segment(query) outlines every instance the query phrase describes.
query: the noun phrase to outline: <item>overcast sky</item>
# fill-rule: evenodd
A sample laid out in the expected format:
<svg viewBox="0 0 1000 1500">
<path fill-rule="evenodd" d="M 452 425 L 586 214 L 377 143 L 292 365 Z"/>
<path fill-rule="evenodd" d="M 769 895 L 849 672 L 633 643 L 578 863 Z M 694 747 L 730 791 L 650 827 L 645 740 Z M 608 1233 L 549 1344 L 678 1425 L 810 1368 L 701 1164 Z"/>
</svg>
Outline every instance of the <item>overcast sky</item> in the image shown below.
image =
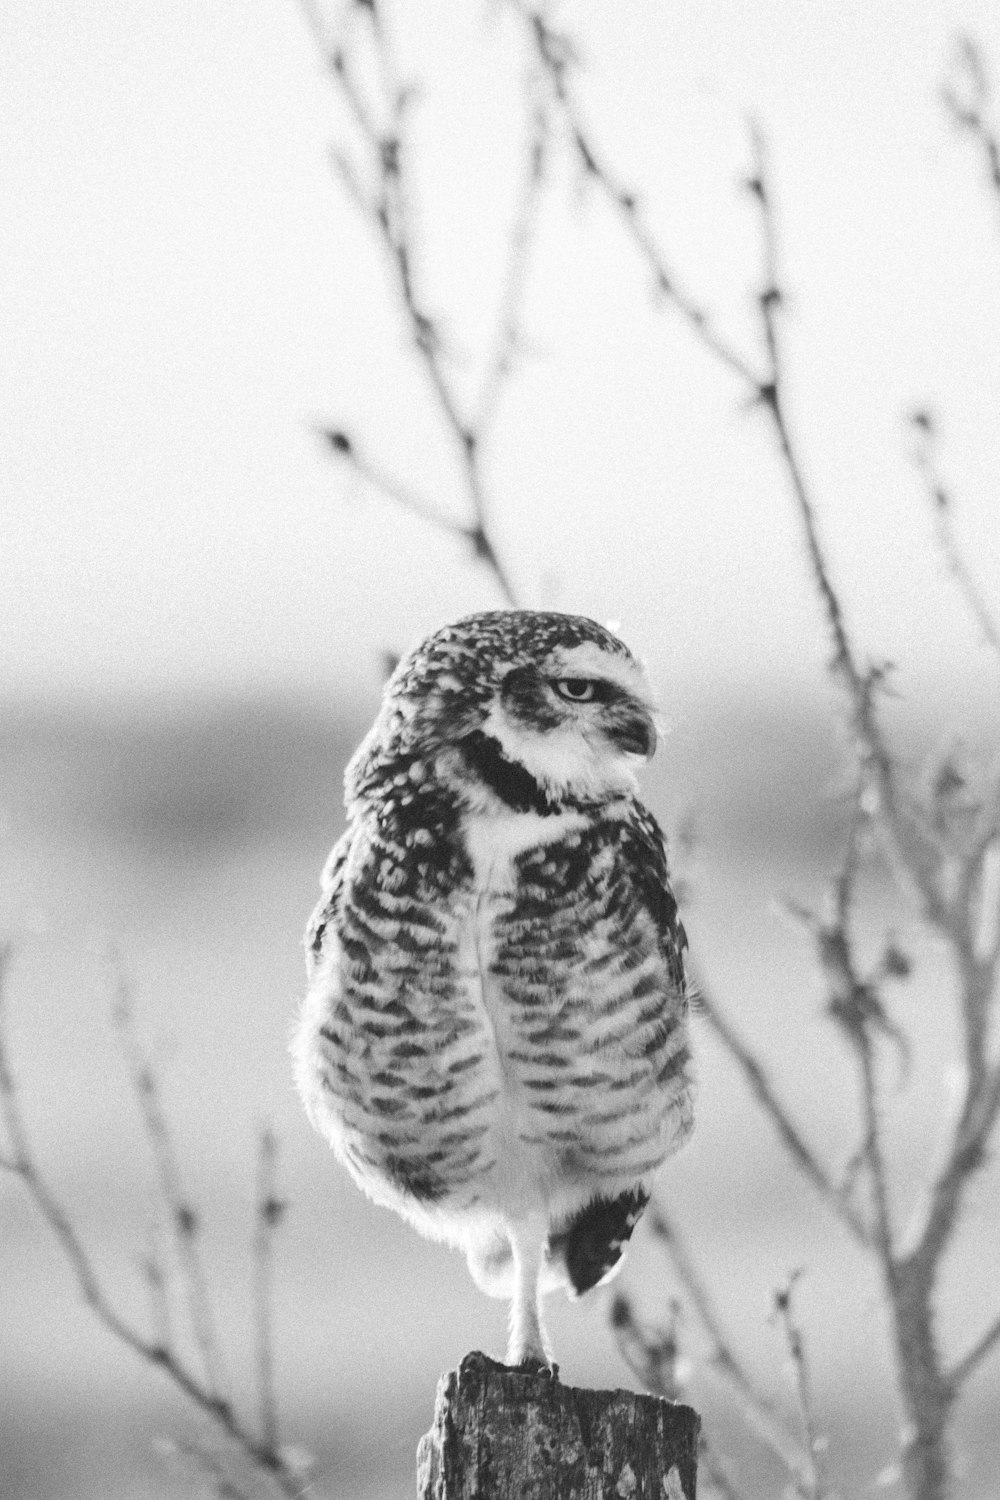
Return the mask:
<svg viewBox="0 0 1000 1500">
<path fill-rule="evenodd" d="M 0 234 L 1 690 L 100 696 L 162 688 L 331 687 L 370 680 L 374 655 L 468 610 L 502 602 L 454 541 L 394 512 L 328 459 L 310 429 L 317 420 L 346 425 L 371 455 L 460 516 L 461 477 L 404 340 L 384 262 L 327 164 L 328 146 L 352 140 L 295 0 L 189 0 L 123 7 L 108 0 L 8 0 L 0 43 L 0 166 L 6 194 Z M 931 678 L 995 690 L 996 676 L 948 581 L 910 462 L 903 413 L 919 402 L 938 412 L 960 536 L 985 595 L 1000 600 L 1000 213 L 975 151 L 950 128 L 937 95 L 962 30 L 978 37 L 1000 87 L 1000 15 L 993 0 L 825 4 L 788 0 L 712 4 L 591 0 L 554 11 L 582 43 L 581 105 L 621 177 L 639 189 L 650 220 L 686 284 L 749 353 L 756 347 L 750 292 L 760 274 L 755 218 L 737 182 L 748 166 L 746 114 L 766 126 L 781 224 L 794 419 L 837 574 L 863 649 L 900 662 L 914 691 Z M 486 459 L 498 545 L 527 603 L 617 618 L 662 681 L 699 689 L 798 684 L 815 677 L 826 650 L 786 486 L 763 421 L 741 407 L 743 392 L 650 297 L 648 277 L 598 198 L 580 189 L 559 139 L 524 312 L 530 354 L 505 398 Z M 527 55 L 502 7 L 466 0 L 390 4 L 403 71 L 423 82 L 414 114 L 422 284 L 457 353 L 460 388 L 471 388 L 496 303 L 523 139 L 521 88 Z"/>
</svg>

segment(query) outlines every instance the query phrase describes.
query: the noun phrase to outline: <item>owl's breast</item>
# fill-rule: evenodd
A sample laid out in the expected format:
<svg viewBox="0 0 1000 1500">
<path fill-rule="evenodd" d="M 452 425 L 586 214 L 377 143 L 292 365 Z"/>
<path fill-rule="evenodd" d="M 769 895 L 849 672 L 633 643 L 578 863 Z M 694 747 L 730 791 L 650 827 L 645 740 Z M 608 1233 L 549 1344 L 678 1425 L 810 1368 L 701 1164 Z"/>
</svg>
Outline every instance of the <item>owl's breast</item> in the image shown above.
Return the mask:
<svg viewBox="0 0 1000 1500">
<path fill-rule="evenodd" d="M 395 864 L 383 847 L 349 864 L 337 920 L 337 936 L 315 976 L 306 1009 L 312 1091 L 299 1080 L 314 1118 L 366 1191 L 397 1208 L 467 1212 L 556 1196 L 566 1184 L 639 1179 L 650 1174 L 682 1136 L 687 1062 L 684 998 L 672 984 L 656 927 L 621 863 L 620 824 L 570 811 L 549 817 L 531 813 L 468 820 L 463 830 L 462 879 L 433 891 L 414 884 L 404 862 Z"/>
<path fill-rule="evenodd" d="M 493 900 L 480 890 L 464 844 L 386 838 L 377 831 L 361 829 L 344 864 L 341 887 L 324 929 L 322 956 L 315 967 L 297 1041 L 298 1081 L 310 1114 L 359 1182 L 372 1196 L 406 1212 L 408 1203 L 430 1207 L 475 1198 L 502 1088 L 495 1037 L 482 1000 L 484 935 L 491 926 Z"/>
<path fill-rule="evenodd" d="M 492 932 L 489 985 L 505 1018 L 505 1057 L 518 1099 L 521 1138 L 545 1149 L 563 1179 L 634 1181 L 650 1175 L 691 1130 L 687 997 L 676 980 L 668 936 L 660 930 L 627 854 L 622 822 L 611 813 L 556 841 L 527 851 L 517 860 L 517 880 L 509 909 L 497 913 Z"/>
</svg>

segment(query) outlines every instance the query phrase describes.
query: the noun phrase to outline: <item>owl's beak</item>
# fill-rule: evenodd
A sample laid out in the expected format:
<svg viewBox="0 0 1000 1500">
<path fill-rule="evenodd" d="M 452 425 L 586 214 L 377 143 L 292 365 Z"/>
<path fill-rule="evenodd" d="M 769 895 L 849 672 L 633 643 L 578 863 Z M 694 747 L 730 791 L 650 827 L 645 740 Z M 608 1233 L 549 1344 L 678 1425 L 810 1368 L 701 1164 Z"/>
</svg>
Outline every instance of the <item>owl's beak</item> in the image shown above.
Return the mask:
<svg viewBox="0 0 1000 1500">
<path fill-rule="evenodd" d="M 631 709 L 607 729 L 608 735 L 615 745 L 625 753 L 638 755 L 647 760 L 653 756 L 657 743 L 657 732 L 651 716 L 643 710 Z"/>
</svg>

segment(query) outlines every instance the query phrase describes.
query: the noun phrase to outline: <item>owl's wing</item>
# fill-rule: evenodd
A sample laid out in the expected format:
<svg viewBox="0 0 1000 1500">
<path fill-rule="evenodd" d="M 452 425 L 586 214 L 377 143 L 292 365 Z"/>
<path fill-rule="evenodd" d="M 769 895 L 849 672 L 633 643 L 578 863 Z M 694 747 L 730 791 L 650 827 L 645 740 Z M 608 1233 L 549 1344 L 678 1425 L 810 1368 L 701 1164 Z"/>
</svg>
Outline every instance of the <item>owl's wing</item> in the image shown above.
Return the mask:
<svg viewBox="0 0 1000 1500">
<path fill-rule="evenodd" d="M 653 919 L 659 932 L 662 950 L 672 984 L 684 995 L 687 990 L 684 954 L 688 945 L 687 937 L 670 884 L 665 837 L 656 819 L 644 806 L 636 801 L 626 827 L 622 854 L 630 868 L 637 896 Z"/>
<path fill-rule="evenodd" d="M 327 860 L 321 875 L 321 897 L 308 922 L 304 939 L 306 951 L 307 969 L 310 979 L 323 954 L 325 933 L 337 916 L 342 893 L 345 868 L 354 831 L 349 827 L 334 846 Z"/>
</svg>

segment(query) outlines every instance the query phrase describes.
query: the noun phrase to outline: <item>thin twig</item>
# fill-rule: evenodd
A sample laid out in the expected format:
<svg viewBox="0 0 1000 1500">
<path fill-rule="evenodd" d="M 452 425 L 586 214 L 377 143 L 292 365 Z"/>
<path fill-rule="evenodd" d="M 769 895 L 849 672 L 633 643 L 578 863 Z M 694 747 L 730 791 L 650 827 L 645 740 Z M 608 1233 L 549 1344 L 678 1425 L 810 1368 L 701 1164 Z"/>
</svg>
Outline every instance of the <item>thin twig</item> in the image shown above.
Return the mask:
<svg viewBox="0 0 1000 1500">
<path fill-rule="evenodd" d="M 446 514 L 409 487 L 389 474 L 360 452 L 356 442 L 341 429 L 328 429 L 317 426 L 315 430 L 317 435 L 343 463 L 353 470 L 361 480 L 379 492 L 401 510 L 408 512 L 437 529 L 449 532 L 472 543 L 474 535 L 467 524 Z"/>
<path fill-rule="evenodd" d="M 766 142 L 761 128 L 753 121 L 750 128 L 754 167 L 747 186 L 759 209 L 764 264 L 763 279 L 757 300 L 767 359 L 767 374 L 758 385 L 757 396 L 770 417 L 804 531 L 808 558 L 834 647 L 832 670 L 845 678 L 856 714 L 860 714 L 869 739 L 874 737 L 864 676 L 858 667 L 839 599 L 831 580 L 819 534 L 818 521 L 791 432 L 788 418 L 783 348 L 779 328 L 779 315 L 783 300 L 778 261 L 777 231 L 768 170 Z"/>
<path fill-rule="evenodd" d="M 936 425 L 929 411 L 919 410 L 911 415 L 911 426 L 916 438 L 913 454 L 914 463 L 922 480 L 934 514 L 937 540 L 943 557 L 967 608 L 979 627 L 984 639 L 1000 663 L 1000 626 L 994 618 L 956 542 L 952 525 L 953 498 L 942 477 L 937 457 L 938 437 Z"/>
<path fill-rule="evenodd" d="M 261 1131 L 258 1154 L 254 1248 L 254 1305 L 261 1437 L 272 1449 L 278 1445 L 278 1426 L 274 1374 L 271 1304 L 273 1281 L 273 1244 L 275 1231 L 283 1217 L 286 1205 L 278 1196 L 276 1183 L 277 1139 L 269 1127 Z"/>
<path fill-rule="evenodd" d="M 544 171 L 544 118 L 536 108 L 528 155 L 528 168 L 512 232 L 497 329 L 477 404 L 466 415 L 447 370 L 439 320 L 426 308 L 417 284 L 416 249 L 412 225 L 406 118 L 412 95 L 398 77 L 381 11 L 374 0 L 348 8 L 343 38 L 332 42 L 326 35 L 315 6 L 305 3 L 306 19 L 367 156 L 371 183 L 366 189 L 342 151 L 334 156 L 340 175 L 383 249 L 413 350 L 424 371 L 437 414 L 456 451 L 471 520 L 457 524 L 359 458 L 354 444 L 342 431 L 329 434 L 332 448 L 387 496 L 431 524 L 463 537 L 493 576 L 503 598 L 512 605 L 517 603 L 514 585 L 500 557 L 493 534 L 492 505 L 482 468 L 482 454 L 499 393 L 512 368 L 518 340 L 518 319 Z M 352 64 L 350 46 L 354 20 L 366 21 L 382 94 L 377 109 L 367 99 Z"/>
<path fill-rule="evenodd" d="M 231 1406 L 198 1375 L 190 1371 L 171 1345 L 144 1335 L 122 1317 L 105 1293 L 87 1253 L 68 1216 L 35 1163 L 18 1101 L 16 1084 L 7 1051 L 5 1018 L 6 982 L 14 945 L 0 942 L 0 1112 L 8 1142 L 6 1157 L 12 1171 L 19 1177 L 67 1259 L 84 1300 L 103 1327 L 148 1364 L 161 1369 L 194 1406 L 210 1418 L 281 1494 L 301 1500 L 302 1478 L 277 1449 L 266 1444 L 244 1425 Z"/>
<path fill-rule="evenodd" d="M 200 1223 L 198 1214 L 187 1199 L 182 1187 L 170 1130 L 160 1097 L 158 1080 L 135 1034 L 132 994 L 126 976 L 119 970 L 115 977 L 112 1019 L 120 1038 L 146 1134 L 152 1150 L 163 1203 L 169 1219 L 182 1276 L 185 1298 L 193 1334 L 200 1355 L 208 1389 L 221 1402 L 224 1398 L 225 1386 L 207 1283 L 199 1245 Z"/>
<path fill-rule="evenodd" d="M 909 1261 L 928 1267 L 937 1265 L 953 1234 L 961 1201 L 972 1175 L 987 1164 L 987 1146 L 1000 1113 L 1000 1064 L 995 1072 L 987 1075 L 980 1088 L 968 1084 L 950 1150 L 943 1167 L 932 1186 L 926 1216 L 908 1256 Z"/>
<path fill-rule="evenodd" d="M 678 1279 L 688 1296 L 711 1345 L 705 1367 L 734 1395 L 743 1420 L 798 1481 L 808 1474 L 808 1464 L 798 1444 L 787 1431 L 774 1406 L 761 1392 L 735 1353 L 723 1330 L 710 1296 L 676 1225 L 658 1203 L 651 1212 L 650 1223 L 653 1233 L 666 1249 Z"/>
<path fill-rule="evenodd" d="M 976 142 L 983 156 L 988 183 L 1000 207 L 1000 134 L 987 122 L 987 113 L 992 101 L 992 92 L 981 50 L 970 36 L 960 36 L 957 40 L 956 65 L 958 76 L 954 85 L 946 83 L 941 90 L 942 99 L 954 125 L 971 136 Z"/>
<path fill-rule="evenodd" d="M 828 1493 L 819 1456 L 824 1442 L 819 1434 L 813 1409 L 811 1386 L 803 1337 L 792 1313 L 792 1290 L 799 1273 L 795 1272 L 775 1296 L 775 1308 L 782 1325 L 793 1368 L 798 1410 L 811 1468 L 800 1490 L 804 1500 L 823 1500 Z"/>
<path fill-rule="evenodd" d="M 859 867 L 860 832 L 866 820 L 863 807 L 863 781 L 859 781 L 852 803 L 852 812 L 840 869 L 832 881 L 829 901 L 832 915 L 824 921 L 806 908 L 797 907 L 797 915 L 810 933 L 815 945 L 818 968 L 827 985 L 827 1012 L 849 1042 L 859 1069 L 862 1107 L 863 1137 L 859 1155 L 867 1169 L 873 1200 L 873 1227 L 870 1241 L 880 1257 L 887 1278 L 891 1278 L 895 1260 L 888 1191 L 888 1170 L 884 1159 L 873 1038 L 878 1032 L 895 1042 L 907 1062 L 910 1044 L 887 1015 L 874 977 L 862 977 L 855 959 L 850 929 L 853 902 Z"/>
<path fill-rule="evenodd" d="M 172 1341 L 171 1323 L 166 1274 L 160 1241 L 160 1228 L 158 1214 L 153 1210 L 149 1215 L 148 1233 L 149 1239 L 147 1252 L 143 1259 L 143 1270 L 150 1296 L 150 1305 L 155 1341 L 163 1348 L 171 1347 Z"/>
<path fill-rule="evenodd" d="M 878 825 L 886 836 L 887 847 L 904 882 L 916 890 L 928 921 L 945 932 L 953 917 L 939 883 L 937 852 L 919 810 L 912 807 L 899 789 L 896 763 L 886 743 L 876 711 L 876 692 L 884 674 L 876 669 L 861 670 L 821 541 L 816 511 L 790 429 L 785 384 L 785 368 L 779 315 L 783 300 L 779 270 L 776 227 L 764 139 L 759 127 L 751 126 L 755 169 L 747 185 L 759 209 L 764 256 L 763 282 L 757 297 L 769 371 L 757 394 L 773 425 L 781 456 L 804 531 L 809 566 L 833 646 L 831 672 L 845 690 L 860 764 L 882 815 Z"/>
<path fill-rule="evenodd" d="M 707 1480 L 721 1500 L 747 1500 L 747 1492 L 739 1488 L 729 1471 L 727 1465 L 715 1451 L 714 1446 L 703 1428 L 699 1435 L 698 1464 L 699 1492 L 702 1488 L 703 1480 Z"/>
<path fill-rule="evenodd" d="M 635 1376 L 647 1391 L 674 1403 L 684 1398 L 683 1364 L 678 1340 L 679 1304 L 672 1299 L 669 1307 L 670 1321 L 667 1326 L 638 1321 L 625 1293 L 618 1293 L 612 1301 L 610 1321 L 621 1355 Z"/>
<path fill-rule="evenodd" d="M 539 100 L 533 107 L 523 179 L 509 240 L 506 268 L 492 346 L 486 360 L 472 425 L 480 435 L 489 429 L 504 387 L 510 378 L 522 344 L 521 319 L 532 249 L 536 235 L 546 176 L 549 129 L 547 109 Z"/>
<path fill-rule="evenodd" d="M 213 1454 L 196 1444 L 176 1439 L 159 1439 L 154 1446 L 163 1458 L 183 1470 L 185 1474 L 218 1500 L 251 1500 L 250 1493 L 235 1482 L 222 1461 Z"/>
<path fill-rule="evenodd" d="M 507 0 L 526 27 L 530 41 L 562 115 L 572 147 L 587 179 L 598 188 L 614 212 L 618 215 L 633 244 L 650 271 L 657 291 L 678 313 L 700 342 L 722 363 L 756 391 L 761 381 L 749 361 L 716 330 L 707 312 L 686 291 L 658 245 L 641 212 L 635 192 L 624 184 L 609 167 L 603 152 L 585 126 L 573 90 L 570 76 L 576 49 L 567 35 L 555 29 L 540 9 L 524 0 Z"/>
<path fill-rule="evenodd" d="M 956 1391 L 963 1385 L 978 1367 L 996 1348 L 1000 1347 L 1000 1314 L 966 1354 L 959 1359 L 952 1368 L 948 1376 L 949 1384 Z"/>
<path fill-rule="evenodd" d="M 793 1162 L 859 1243 L 866 1246 L 870 1243 L 869 1229 L 844 1190 L 838 1186 L 793 1121 L 787 1108 L 780 1100 L 761 1060 L 738 1034 L 700 978 L 696 986 L 699 999 L 698 1010 L 740 1069 L 753 1095 L 772 1125 Z"/>
</svg>

